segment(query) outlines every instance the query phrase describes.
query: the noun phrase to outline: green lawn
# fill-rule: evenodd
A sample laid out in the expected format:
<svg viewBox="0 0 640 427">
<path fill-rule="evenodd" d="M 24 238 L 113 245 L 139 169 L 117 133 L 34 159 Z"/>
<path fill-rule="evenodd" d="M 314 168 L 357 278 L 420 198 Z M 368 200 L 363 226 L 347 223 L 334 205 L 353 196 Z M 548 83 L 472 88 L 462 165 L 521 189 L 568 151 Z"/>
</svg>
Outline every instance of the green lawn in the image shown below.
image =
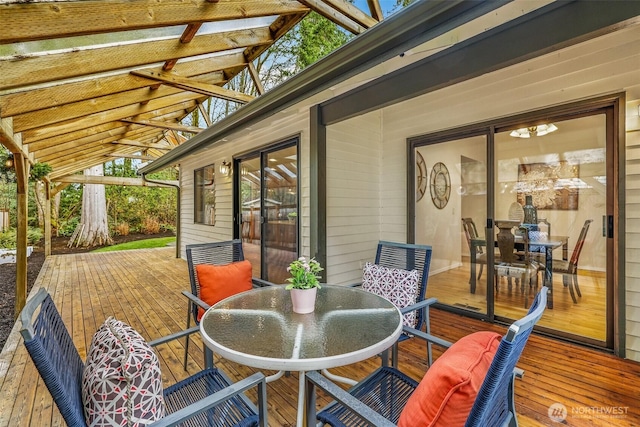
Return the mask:
<svg viewBox="0 0 640 427">
<path fill-rule="evenodd" d="M 107 252 L 123 250 L 140 249 L 163 247 L 167 246 L 167 245 L 176 241 L 176 237 L 165 237 L 161 238 L 154 238 L 134 241 L 120 244 L 116 245 L 108 246 L 92 251 L 93 252 Z"/>
</svg>

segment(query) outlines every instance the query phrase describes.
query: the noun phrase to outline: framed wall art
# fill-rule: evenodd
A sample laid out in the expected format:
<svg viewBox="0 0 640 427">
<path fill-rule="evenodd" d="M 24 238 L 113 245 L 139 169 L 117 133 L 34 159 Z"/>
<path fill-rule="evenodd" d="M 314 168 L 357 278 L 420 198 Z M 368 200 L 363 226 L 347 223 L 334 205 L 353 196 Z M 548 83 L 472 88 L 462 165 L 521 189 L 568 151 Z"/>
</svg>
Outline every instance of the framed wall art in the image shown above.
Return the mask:
<svg viewBox="0 0 640 427">
<path fill-rule="evenodd" d="M 536 208 L 544 210 L 578 210 L 580 180 L 579 175 L 579 164 L 562 161 L 547 163 L 518 164 L 518 181 L 516 185 L 517 201 L 524 206 L 526 195 L 531 195 Z"/>
</svg>

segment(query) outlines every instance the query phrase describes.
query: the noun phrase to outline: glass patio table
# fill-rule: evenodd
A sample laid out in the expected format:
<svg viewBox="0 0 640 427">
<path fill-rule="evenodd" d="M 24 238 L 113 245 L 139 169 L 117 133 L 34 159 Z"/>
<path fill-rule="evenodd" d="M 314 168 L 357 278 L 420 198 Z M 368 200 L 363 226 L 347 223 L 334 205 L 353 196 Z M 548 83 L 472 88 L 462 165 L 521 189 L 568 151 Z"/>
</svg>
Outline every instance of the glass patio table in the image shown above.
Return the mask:
<svg viewBox="0 0 640 427">
<path fill-rule="evenodd" d="M 326 369 L 337 367 L 361 361 L 385 351 L 395 343 L 402 331 L 402 316 L 398 309 L 389 301 L 372 293 L 353 287 L 323 285 L 318 291 L 314 313 L 298 314 L 292 311 L 290 292 L 283 286 L 272 286 L 255 289 L 232 296 L 216 304 L 206 311 L 200 323 L 200 328 L 205 344 L 215 353 L 229 360 L 256 368 L 281 371 L 267 379 L 271 381 L 280 378 L 284 371 L 299 371 L 299 387 L 297 425 L 302 427 L 304 420 L 304 371 L 320 370 L 331 378 L 348 382 L 350 380 L 327 373 Z"/>
</svg>

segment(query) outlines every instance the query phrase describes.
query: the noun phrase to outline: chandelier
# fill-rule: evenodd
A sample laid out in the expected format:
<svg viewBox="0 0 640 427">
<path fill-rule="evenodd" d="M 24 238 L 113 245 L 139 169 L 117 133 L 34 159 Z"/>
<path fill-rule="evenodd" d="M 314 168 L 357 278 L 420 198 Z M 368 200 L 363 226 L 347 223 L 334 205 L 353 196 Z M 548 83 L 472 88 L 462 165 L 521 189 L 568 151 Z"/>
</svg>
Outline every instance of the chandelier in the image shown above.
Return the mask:
<svg viewBox="0 0 640 427">
<path fill-rule="evenodd" d="M 538 136 L 542 136 L 557 130 L 559 129 L 552 123 L 549 124 L 544 124 L 522 128 L 514 130 L 510 133 L 510 136 L 520 138 L 529 138 L 533 135 Z"/>
</svg>

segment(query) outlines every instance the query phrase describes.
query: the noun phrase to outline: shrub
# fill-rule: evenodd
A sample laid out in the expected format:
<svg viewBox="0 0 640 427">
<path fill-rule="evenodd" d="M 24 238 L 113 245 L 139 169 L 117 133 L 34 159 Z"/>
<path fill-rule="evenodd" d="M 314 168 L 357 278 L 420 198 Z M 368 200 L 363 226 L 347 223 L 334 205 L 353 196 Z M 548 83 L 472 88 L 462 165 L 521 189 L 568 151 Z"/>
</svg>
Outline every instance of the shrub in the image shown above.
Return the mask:
<svg viewBox="0 0 640 427">
<path fill-rule="evenodd" d="M 162 232 L 171 232 L 175 234 L 176 232 L 176 228 L 174 225 L 165 223 L 160 226 Z"/>
<path fill-rule="evenodd" d="M 124 222 L 119 224 L 115 227 L 115 230 L 118 235 L 125 236 L 129 235 L 130 231 L 128 222 Z"/>
<path fill-rule="evenodd" d="M 143 220 L 141 227 L 141 232 L 144 234 L 156 234 L 160 232 L 160 224 L 158 220 L 154 217 L 146 216 Z"/>
<path fill-rule="evenodd" d="M 73 217 L 68 220 L 61 220 L 57 229 L 56 236 L 71 237 L 77 227 L 79 223 L 79 217 Z"/>
<path fill-rule="evenodd" d="M 1 233 L 0 234 L 0 248 L 12 249 L 16 248 L 16 229 L 13 228 Z M 27 245 L 34 245 L 40 241 L 42 237 L 42 231 L 38 228 L 29 228 L 27 231 Z"/>
</svg>

